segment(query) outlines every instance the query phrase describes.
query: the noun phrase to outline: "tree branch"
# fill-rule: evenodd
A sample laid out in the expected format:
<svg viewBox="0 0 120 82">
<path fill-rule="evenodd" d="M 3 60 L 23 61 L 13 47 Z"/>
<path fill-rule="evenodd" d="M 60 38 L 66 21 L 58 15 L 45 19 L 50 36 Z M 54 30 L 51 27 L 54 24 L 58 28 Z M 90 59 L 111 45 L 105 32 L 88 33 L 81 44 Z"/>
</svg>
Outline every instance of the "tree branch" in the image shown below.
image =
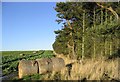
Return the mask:
<svg viewBox="0 0 120 82">
<path fill-rule="evenodd" d="M 111 6 L 108 8 L 107 7 L 100 4 L 96 2 L 96 4 L 102 8 L 104 8 L 112 12 L 113 15 L 116 16 L 116 17 L 118 21 L 119 17 L 117 13 L 116 14 L 116 10 L 115 12 Z"/>
<path fill-rule="evenodd" d="M 66 20 L 68 25 L 69 25 L 70 29 L 72 29 L 72 27 L 69 21 L 70 20 Z"/>
</svg>

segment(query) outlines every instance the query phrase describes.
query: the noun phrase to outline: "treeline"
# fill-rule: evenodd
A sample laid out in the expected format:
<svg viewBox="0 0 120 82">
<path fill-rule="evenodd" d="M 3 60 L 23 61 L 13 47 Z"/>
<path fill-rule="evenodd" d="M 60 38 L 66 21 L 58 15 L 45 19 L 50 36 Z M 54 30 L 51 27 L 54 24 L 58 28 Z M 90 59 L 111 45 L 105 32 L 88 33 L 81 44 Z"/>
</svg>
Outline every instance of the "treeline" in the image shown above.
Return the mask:
<svg viewBox="0 0 120 82">
<path fill-rule="evenodd" d="M 63 26 L 61 30 L 59 30 L 55 31 L 56 37 L 56 39 L 53 45 L 53 48 L 56 53 L 61 54 L 67 55 L 72 58 L 76 58 L 81 59 L 88 57 L 89 58 L 94 58 L 103 56 L 108 57 L 113 57 L 120 56 L 120 17 L 119 19 L 120 13 L 120 3 L 118 2 L 104 2 L 100 3 L 96 2 L 59 2 L 61 3 L 57 3 L 55 9 L 58 14 L 57 15 L 58 19 L 56 20 L 58 23 L 62 23 Z"/>
</svg>

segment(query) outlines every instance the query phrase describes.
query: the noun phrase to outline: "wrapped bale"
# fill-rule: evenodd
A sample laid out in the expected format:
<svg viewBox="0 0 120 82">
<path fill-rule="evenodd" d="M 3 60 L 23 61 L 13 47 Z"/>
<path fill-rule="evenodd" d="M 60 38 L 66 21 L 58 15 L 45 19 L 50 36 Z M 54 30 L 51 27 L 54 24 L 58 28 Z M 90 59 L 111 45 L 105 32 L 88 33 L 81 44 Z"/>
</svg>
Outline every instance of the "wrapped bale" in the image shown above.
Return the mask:
<svg viewBox="0 0 120 82">
<path fill-rule="evenodd" d="M 24 56 L 26 54 L 20 54 L 20 56 Z"/>
<path fill-rule="evenodd" d="M 19 78 L 23 78 L 21 77 L 28 75 L 37 74 L 38 72 L 38 64 L 34 62 L 36 61 L 32 60 L 21 60 L 19 63 L 18 68 L 19 74 Z"/>
<path fill-rule="evenodd" d="M 44 74 L 48 72 L 51 72 L 52 70 L 52 62 L 50 58 L 44 58 L 40 59 L 36 59 L 37 63 L 38 61 L 39 69 L 39 74 Z"/>
<path fill-rule="evenodd" d="M 58 72 L 62 70 L 65 66 L 65 63 L 63 59 L 61 58 L 51 58 L 52 62 L 53 69 L 51 70 L 57 72 Z"/>
</svg>

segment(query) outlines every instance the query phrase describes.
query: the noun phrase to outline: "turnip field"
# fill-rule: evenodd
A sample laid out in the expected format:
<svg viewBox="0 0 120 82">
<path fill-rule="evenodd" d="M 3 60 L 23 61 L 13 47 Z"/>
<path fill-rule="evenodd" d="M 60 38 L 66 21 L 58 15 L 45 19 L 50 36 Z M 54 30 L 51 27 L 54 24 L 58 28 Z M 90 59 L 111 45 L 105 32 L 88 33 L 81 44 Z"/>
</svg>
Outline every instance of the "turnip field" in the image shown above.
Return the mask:
<svg viewBox="0 0 120 82">
<path fill-rule="evenodd" d="M 14 72 L 18 72 L 18 65 L 19 61 L 23 59 L 28 60 L 32 60 L 42 58 L 48 58 L 53 57 L 53 55 L 52 51 L 48 50 L 41 50 L 39 51 L 3 51 L 2 54 L 2 64 L 1 62 L 2 68 L 2 76 L 6 76 Z"/>
</svg>

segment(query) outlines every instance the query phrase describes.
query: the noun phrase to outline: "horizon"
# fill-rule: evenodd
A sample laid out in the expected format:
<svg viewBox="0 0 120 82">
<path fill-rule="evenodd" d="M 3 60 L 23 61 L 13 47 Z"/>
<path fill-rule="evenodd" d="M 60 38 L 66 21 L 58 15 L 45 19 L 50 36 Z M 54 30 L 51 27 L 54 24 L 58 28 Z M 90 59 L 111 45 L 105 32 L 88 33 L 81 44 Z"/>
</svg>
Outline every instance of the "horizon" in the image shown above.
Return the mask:
<svg viewBox="0 0 120 82">
<path fill-rule="evenodd" d="M 0 50 L 0 52 L 3 51 L 33 51 L 46 50 L 52 50 L 53 52 L 53 49 L 23 49 L 25 50 L 19 49 L 21 50 Z"/>
</svg>

